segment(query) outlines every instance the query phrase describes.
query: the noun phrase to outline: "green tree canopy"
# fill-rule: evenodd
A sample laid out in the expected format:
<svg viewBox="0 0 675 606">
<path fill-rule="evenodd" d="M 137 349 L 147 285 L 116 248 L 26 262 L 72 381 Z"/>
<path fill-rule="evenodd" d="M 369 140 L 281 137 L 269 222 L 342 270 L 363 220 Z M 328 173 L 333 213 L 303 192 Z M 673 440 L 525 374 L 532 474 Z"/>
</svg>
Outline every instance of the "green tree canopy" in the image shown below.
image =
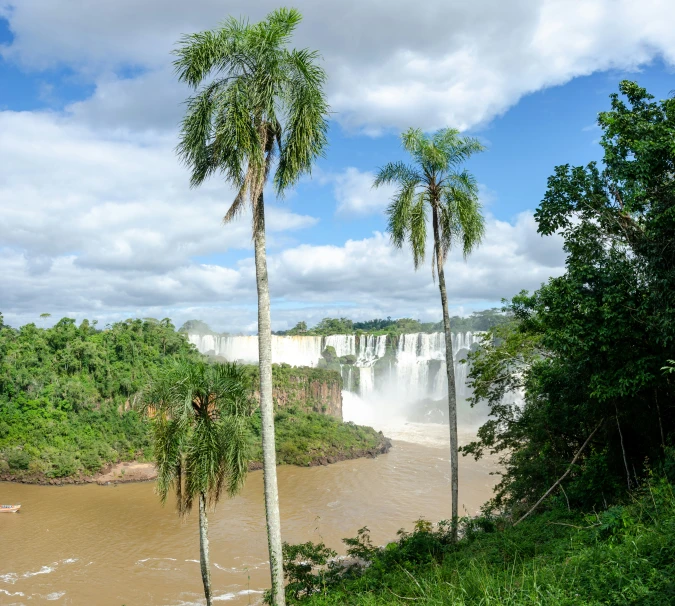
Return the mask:
<svg viewBox="0 0 675 606">
<path fill-rule="evenodd" d="M 658 102 L 635 83 L 624 81 L 611 99 L 611 110 L 599 115 L 604 155 L 602 164 L 591 163 L 584 167 L 558 166 L 549 180 L 547 192 L 536 214 L 540 234 L 562 233 L 567 254 L 565 274 L 548 282 L 532 295 L 521 294 L 508 304 L 516 323 L 493 333 L 499 339 L 475 355 L 472 374 L 477 398 L 488 399 L 496 416 L 479 431 L 479 442 L 466 450 L 478 454 L 483 447 L 505 453 L 505 471 L 498 495 L 501 501 L 536 500 L 565 470 L 577 451 L 598 424 L 602 425 L 562 486 L 571 502 L 588 507 L 603 504 L 637 485 L 649 468 L 662 464 L 675 432 L 674 389 L 671 379 L 662 370 L 667 360 L 675 358 L 675 145 L 675 98 Z M 524 388 L 525 406 L 508 405 L 502 398 L 504 387 L 517 384 Z"/>
</svg>

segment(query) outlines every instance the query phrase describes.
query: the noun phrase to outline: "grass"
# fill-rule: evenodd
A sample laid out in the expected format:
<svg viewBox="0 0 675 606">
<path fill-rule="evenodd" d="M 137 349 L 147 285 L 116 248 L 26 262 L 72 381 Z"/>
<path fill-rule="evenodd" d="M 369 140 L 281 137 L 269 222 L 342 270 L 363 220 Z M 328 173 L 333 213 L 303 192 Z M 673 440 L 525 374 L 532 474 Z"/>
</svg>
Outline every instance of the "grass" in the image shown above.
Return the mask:
<svg viewBox="0 0 675 606">
<path fill-rule="evenodd" d="M 289 603 L 303 602 L 308 606 L 409 604 L 470 606 L 561 605 L 636 605 L 663 606 L 675 604 L 675 498 L 672 485 L 664 480 L 654 480 L 635 495 L 632 503 L 588 515 L 560 510 L 544 512 L 513 528 L 502 520 L 485 518 L 463 521 L 463 537 L 456 546 L 451 545 L 447 524 L 433 529 L 428 522 L 420 521 L 413 533 L 402 533 L 398 540 L 382 549 L 368 545 L 367 532 L 349 543 L 349 552 L 370 561 L 369 567 L 341 573 L 335 566 L 312 572 L 313 582 L 307 585 L 301 574 L 289 584 Z M 310 596 L 302 589 L 308 586 L 314 587 Z M 306 549 L 301 556 L 308 561 Z M 295 571 L 303 563 L 297 560 Z"/>
</svg>

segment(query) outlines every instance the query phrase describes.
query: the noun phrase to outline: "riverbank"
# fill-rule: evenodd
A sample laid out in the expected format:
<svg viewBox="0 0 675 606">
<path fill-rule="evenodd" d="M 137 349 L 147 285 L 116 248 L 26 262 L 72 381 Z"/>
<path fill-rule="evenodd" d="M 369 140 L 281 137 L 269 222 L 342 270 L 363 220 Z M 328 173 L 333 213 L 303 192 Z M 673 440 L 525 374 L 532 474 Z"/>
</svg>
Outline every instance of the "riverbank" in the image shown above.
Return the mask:
<svg viewBox="0 0 675 606">
<path fill-rule="evenodd" d="M 8 473 L 0 473 L 0 481 L 42 485 L 64 485 L 93 484 L 104 485 L 137 482 L 151 481 L 156 479 L 157 475 L 154 463 L 141 461 L 126 461 L 108 465 L 98 473 L 89 475 L 81 474 L 59 478 L 51 478 L 42 473 L 28 471 L 16 474 Z M 295 465 L 305 467 L 325 466 L 343 461 L 361 458 L 374 458 L 380 455 L 388 453 L 392 446 L 392 442 L 379 431 L 379 443 L 361 448 L 352 446 L 346 447 L 327 443 L 324 448 L 314 449 L 313 451 L 292 453 L 291 458 L 278 455 L 279 465 Z M 262 470 L 262 461 L 254 460 L 249 463 L 249 471 Z M 278 445 L 283 446 L 286 442 L 283 436 Z M 371 428 L 363 428 L 374 432 Z"/>
</svg>

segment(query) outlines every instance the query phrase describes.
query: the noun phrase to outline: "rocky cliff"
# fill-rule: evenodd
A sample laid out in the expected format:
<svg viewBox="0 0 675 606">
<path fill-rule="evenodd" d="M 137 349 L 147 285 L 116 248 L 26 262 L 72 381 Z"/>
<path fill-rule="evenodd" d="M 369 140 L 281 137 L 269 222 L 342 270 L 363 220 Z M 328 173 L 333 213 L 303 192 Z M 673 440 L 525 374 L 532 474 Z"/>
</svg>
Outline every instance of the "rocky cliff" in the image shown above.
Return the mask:
<svg viewBox="0 0 675 606">
<path fill-rule="evenodd" d="M 295 367 L 285 364 L 274 364 L 273 369 L 273 395 L 275 406 L 282 408 L 293 407 L 308 412 L 312 411 L 332 416 L 342 421 L 342 379 L 340 373 L 332 370 L 318 368 L 300 367 Z M 258 382 L 258 366 L 250 366 L 250 374 L 255 397 L 259 397 L 257 386 Z"/>
</svg>

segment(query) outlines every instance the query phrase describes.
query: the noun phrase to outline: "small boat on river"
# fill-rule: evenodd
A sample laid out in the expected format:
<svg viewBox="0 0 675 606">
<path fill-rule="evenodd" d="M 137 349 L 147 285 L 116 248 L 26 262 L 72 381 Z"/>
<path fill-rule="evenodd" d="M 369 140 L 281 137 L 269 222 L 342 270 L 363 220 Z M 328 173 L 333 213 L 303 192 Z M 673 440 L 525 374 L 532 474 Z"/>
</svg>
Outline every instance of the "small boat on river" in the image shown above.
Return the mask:
<svg viewBox="0 0 675 606">
<path fill-rule="evenodd" d="M 21 505 L 0 505 L 0 513 L 18 513 L 21 507 Z"/>
</svg>

